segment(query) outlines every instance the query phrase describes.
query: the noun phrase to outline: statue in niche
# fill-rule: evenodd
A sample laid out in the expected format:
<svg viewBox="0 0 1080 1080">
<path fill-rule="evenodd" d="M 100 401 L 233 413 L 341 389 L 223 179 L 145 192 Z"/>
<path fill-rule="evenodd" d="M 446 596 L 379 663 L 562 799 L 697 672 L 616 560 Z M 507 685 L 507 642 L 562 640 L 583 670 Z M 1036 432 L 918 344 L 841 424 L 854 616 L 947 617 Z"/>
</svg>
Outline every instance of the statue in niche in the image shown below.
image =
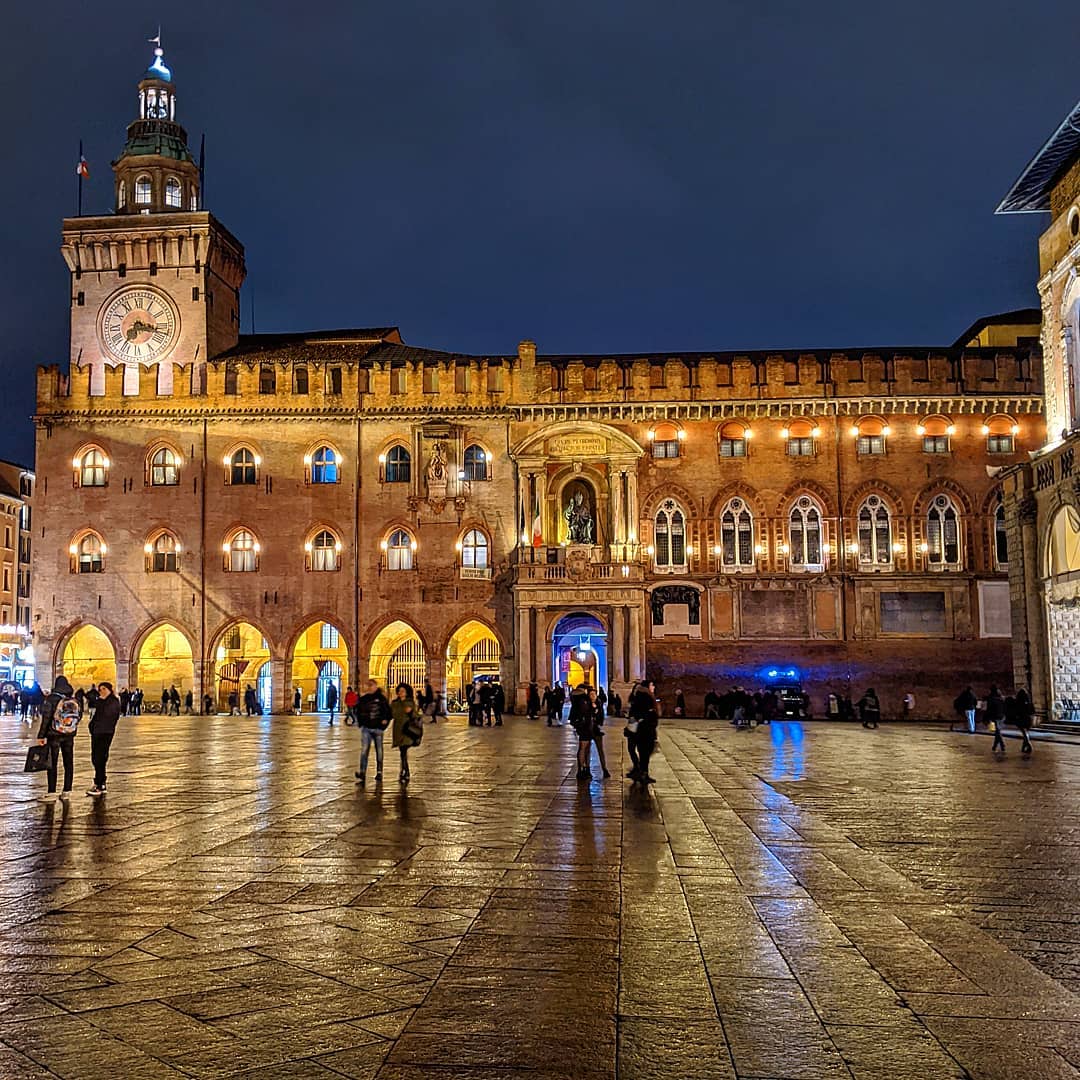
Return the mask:
<svg viewBox="0 0 1080 1080">
<path fill-rule="evenodd" d="M 583 486 L 577 486 L 568 494 L 566 506 L 562 514 L 567 524 L 567 535 L 570 544 L 593 544 L 595 536 L 595 525 L 591 502 Z"/>
<path fill-rule="evenodd" d="M 441 513 L 447 499 L 447 492 L 448 474 L 445 443 L 435 442 L 426 470 L 427 494 L 427 500 L 429 504 L 436 513 Z"/>
</svg>

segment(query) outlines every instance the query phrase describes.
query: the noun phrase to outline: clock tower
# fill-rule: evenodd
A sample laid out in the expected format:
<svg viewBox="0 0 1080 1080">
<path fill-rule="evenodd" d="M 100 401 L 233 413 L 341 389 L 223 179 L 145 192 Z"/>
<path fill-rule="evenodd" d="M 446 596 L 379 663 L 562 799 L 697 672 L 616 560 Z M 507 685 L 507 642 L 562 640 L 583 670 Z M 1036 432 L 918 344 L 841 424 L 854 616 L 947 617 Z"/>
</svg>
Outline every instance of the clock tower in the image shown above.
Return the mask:
<svg viewBox="0 0 1080 1080">
<path fill-rule="evenodd" d="M 244 254 L 241 244 L 201 206 L 200 172 L 189 149 L 186 132 L 176 119 L 176 92 L 159 42 L 151 64 L 138 84 L 138 117 L 128 125 L 126 145 L 113 165 L 115 202 L 112 214 L 64 219 L 62 252 L 71 274 L 71 373 L 88 375 L 90 394 L 105 393 L 105 369 L 123 367 L 123 394 L 171 394 L 177 379 L 188 379 L 191 393 L 205 391 L 205 362 L 237 344 L 240 324 L 239 290 L 245 275 Z"/>
</svg>

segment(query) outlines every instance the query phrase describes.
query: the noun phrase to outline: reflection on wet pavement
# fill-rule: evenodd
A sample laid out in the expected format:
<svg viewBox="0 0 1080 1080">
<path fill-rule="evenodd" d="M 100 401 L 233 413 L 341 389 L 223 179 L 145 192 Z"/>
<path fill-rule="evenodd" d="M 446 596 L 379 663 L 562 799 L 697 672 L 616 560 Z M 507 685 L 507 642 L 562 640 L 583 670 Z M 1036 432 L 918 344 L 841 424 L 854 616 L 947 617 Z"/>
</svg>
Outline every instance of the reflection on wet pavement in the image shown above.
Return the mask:
<svg viewBox="0 0 1080 1080">
<path fill-rule="evenodd" d="M 650 794 L 630 790 L 616 726 L 607 739 L 611 781 L 577 782 L 571 732 L 511 717 L 503 729 L 479 730 L 454 722 L 429 728 L 406 791 L 395 780 L 359 791 L 352 777 L 360 744 L 356 731 L 295 718 L 169 721 L 148 717 L 124 722 L 114 748 L 108 796 L 95 802 L 81 794 L 89 777 L 88 738 L 77 742 L 77 794 L 71 803 L 41 804 L 42 778 L 20 773 L 26 734 L 13 719 L 1 719 L 3 828 L 0 838 L 0 1077 L 327 1077 L 492 1080 L 574 1078 L 1024 1078 L 1076 1076 L 1080 1060 L 1080 919 L 1075 809 L 1080 748 L 1042 743 L 1028 762 L 1014 752 L 995 762 L 987 739 L 924 729 L 779 723 L 744 733 L 715 722 L 664 723 Z"/>
</svg>

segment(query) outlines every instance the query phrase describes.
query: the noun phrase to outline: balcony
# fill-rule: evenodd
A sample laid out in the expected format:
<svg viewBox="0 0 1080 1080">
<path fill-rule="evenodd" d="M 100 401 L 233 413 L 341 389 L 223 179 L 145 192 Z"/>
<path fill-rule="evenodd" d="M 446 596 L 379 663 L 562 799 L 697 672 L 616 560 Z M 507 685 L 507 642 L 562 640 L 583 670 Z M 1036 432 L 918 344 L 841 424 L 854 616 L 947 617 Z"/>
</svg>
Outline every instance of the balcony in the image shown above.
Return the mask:
<svg viewBox="0 0 1080 1080">
<path fill-rule="evenodd" d="M 516 550 L 515 584 L 530 582 L 608 582 L 612 584 L 641 583 L 644 579 L 644 568 L 641 560 L 645 558 L 644 549 L 639 545 L 522 546 Z"/>
</svg>

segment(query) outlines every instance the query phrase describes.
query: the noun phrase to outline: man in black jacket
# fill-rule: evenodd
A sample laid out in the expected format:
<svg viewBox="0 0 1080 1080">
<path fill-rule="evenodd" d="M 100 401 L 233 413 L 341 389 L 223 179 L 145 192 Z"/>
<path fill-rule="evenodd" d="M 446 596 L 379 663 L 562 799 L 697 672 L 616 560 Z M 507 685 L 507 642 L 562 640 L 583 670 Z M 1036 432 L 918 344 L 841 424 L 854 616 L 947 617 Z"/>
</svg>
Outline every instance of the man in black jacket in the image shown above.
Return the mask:
<svg viewBox="0 0 1080 1080">
<path fill-rule="evenodd" d="M 360 697 L 356 709 L 357 721 L 361 729 L 362 744 L 359 768 L 355 775 L 361 787 L 365 787 L 365 777 L 370 748 L 374 742 L 376 751 L 376 784 L 382 781 L 383 761 L 383 735 L 391 720 L 390 704 L 375 680 L 369 680 L 367 684 L 367 692 Z"/>
<path fill-rule="evenodd" d="M 120 700 L 114 692 L 112 684 L 105 682 L 99 684 L 99 698 L 97 707 L 90 721 L 91 757 L 95 772 L 94 782 L 87 794 L 95 797 L 106 793 L 106 768 L 112 742 L 121 711 Z"/>
</svg>

